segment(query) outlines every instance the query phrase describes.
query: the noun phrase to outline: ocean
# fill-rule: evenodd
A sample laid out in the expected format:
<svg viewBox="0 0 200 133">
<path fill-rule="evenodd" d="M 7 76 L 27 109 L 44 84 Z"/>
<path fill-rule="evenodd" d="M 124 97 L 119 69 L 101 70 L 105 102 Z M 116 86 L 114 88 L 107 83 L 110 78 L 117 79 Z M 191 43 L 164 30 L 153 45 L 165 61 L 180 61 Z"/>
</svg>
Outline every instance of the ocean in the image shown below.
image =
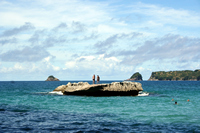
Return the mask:
<svg viewBox="0 0 200 133">
<path fill-rule="evenodd" d="M 127 132 L 172 132 L 200 132 L 200 81 L 140 81 L 145 92 L 151 93 L 147 96 L 141 97 L 137 96 L 123 96 L 101 97 L 75 96 L 68 96 L 52 94 L 48 94 L 60 85 L 66 84 L 69 82 L 80 82 L 78 81 L 56 81 L 52 82 L 38 81 L 0 81 L 0 132 L 67 132 L 71 133 L 82 132 L 91 132 L 106 133 L 114 132 L 118 133 Z M 115 81 L 101 81 L 101 83 L 110 83 Z M 92 84 L 92 81 L 87 81 L 91 84 Z M 177 101 L 177 106 L 174 102 Z"/>
</svg>

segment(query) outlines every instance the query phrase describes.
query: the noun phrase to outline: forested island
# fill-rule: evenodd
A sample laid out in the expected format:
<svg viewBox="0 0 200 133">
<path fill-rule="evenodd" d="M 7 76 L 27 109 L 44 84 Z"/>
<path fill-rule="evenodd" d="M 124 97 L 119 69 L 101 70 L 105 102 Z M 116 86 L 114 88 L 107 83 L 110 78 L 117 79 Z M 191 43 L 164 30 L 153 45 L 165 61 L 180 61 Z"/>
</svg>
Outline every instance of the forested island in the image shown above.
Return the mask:
<svg viewBox="0 0 200 133">
<path fill-rule="evenodd" d="M 138 72 L 135 73 L 128 79 L 125 81 L 142 81 L 143 79 L 142 80 L 142 75 Z"/>
<path fill-rule="evenodd" d="M 193 71 L 192 70 L 176 71 L 170 71 L 166 72 L 164 71 L 152 72 L 151 77 L 147 80 L 152 81 L 158 81 L 163 80 L 172 81 L 170 80 L 179 81 L 184 80 L 195 81 L 200 80 L 200 69 Z"/>
</svg>

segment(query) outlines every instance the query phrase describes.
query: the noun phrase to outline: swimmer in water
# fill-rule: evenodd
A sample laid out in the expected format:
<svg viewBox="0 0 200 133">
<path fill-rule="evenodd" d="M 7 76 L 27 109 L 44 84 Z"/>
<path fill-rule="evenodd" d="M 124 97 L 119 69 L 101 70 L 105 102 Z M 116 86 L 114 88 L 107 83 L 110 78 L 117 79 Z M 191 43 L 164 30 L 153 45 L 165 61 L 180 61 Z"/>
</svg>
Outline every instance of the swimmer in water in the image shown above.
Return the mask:
<svg viewBox="0 0 200 133">
<path fill-rule="evenodd" d="M 177 102 L 174 103 L 177 104 Z"/>
</svg>

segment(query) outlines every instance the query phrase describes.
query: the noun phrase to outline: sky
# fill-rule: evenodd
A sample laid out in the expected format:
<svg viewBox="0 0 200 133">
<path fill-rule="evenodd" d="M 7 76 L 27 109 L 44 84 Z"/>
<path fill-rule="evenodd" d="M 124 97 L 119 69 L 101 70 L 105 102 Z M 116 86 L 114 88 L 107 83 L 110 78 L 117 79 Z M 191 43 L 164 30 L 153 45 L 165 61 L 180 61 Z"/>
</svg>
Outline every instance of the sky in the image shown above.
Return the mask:
<svg viewBox="0 0 200 133">
<path fill-rule="evenodd" d="M 93 74 L 100 76 L 101 80 L 124 80 L 130 78 L 136 72 L 141 73 L 144 80 L 148 80 L 152 72 L 159 71 L 190 70 L 200 69 L 200 0 L 168 0 L 168 1 L 154 0 L 67 0 L 0 0 L 0 81 L 42 81 L 46 80 L 48 76 L 53 75 L 62 81 L 71 80 L 91 80 Z"/>
</svg>

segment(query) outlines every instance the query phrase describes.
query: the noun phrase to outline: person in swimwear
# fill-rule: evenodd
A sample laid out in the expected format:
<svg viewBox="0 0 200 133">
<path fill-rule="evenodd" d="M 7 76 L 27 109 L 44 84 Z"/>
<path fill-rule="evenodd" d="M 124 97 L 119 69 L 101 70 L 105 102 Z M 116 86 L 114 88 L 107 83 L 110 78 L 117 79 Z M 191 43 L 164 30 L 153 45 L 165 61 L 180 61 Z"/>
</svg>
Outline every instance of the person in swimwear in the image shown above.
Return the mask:
<svg viewBox="0 0 200 133">
<path fill-rule="evenodd" d="M 98 74 L 97 77 L 97 84 L 99 84 L 100 78 Z"/>
<path fill-rule="evenodd" d="M 93 82 L 94 85 L 95 83 L 95 73 L 92 78 Z"/>
</svg>

